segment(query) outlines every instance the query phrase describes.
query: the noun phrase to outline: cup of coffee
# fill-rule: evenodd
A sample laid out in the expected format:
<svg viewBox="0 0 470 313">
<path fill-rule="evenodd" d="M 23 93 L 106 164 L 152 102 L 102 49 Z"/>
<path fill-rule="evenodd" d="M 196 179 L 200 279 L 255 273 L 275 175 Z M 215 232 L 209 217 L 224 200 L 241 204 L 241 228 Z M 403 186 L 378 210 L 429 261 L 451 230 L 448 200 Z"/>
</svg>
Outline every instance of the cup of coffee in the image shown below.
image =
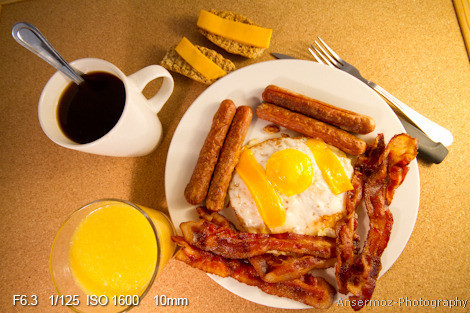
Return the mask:
<svg viewBox="0 0 470 313">
<path fill-rule="evenodd" d="M 157 114 L 173 92 L 174 83 L 171 74 L 165 69 L 158 65 L 150 65 L 129 76 L 124 75 L 122 71 L 111 63 L 104 60 L 92 58 L 86 58 L 71 62 L 71 66 L 79 72 L 83 73 L 84 83 L 76 85 L 58 72 L 53 75 L 47 83 L 41 94 L 38 107 L 40 125 L 47 136 L 58 145 L 75 150 L 107 156 L 121 156 L 125 157 L 146 155 L 153 151 L 159 143 L 162 135 L 162 127 Z M 148 100 L 141 92 L 148 83 L 157 78 L 163 78 L 162 85 L 155 95 Z"/>
</svg>

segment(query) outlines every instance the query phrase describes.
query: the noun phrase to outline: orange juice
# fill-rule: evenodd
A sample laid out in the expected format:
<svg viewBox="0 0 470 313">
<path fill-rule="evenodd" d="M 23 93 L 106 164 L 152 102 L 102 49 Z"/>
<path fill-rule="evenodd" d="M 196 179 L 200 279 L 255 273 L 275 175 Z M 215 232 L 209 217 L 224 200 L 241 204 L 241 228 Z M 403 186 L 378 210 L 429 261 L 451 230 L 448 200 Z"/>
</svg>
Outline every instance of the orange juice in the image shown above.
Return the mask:
<svg viewBox="0 0 470 313">
<path fill-rule="evenodd" d="M 139 206 L 151 219 L 154 224 L 157 231 L 160 244 L 160 264 L 157 275 L 159 274 L 163 267 L 168 261 L 172 256 L 176 248 L 176 244 L 171 240 L 171 236 L 175 234 L 175 231 L 173 226 L 166 215 L 165 215 L 159 211 L 145 207 Z"/>
<path fill-rule="evenodd" d="M 174 247 L 170 240 L 173 230 L 172 225 L 164 215 L 157 211 L 145 208 L 146 213 L 151 217 L 154 227 L 142 212 L 130 205 L 123 202 L 113 201 L 106 204 L 90 213 L 80 222 L 71 239 L 69 255 L 70 266 L 75 280 L 86 293 L 96 295 L 105 295 L 109 297 L 124 295 L 141 295 L 152 281 L 155 271 L 160 270 L 173 253 Z M 153 230 L 157 229 L 157 236 Z"/>
</svg>

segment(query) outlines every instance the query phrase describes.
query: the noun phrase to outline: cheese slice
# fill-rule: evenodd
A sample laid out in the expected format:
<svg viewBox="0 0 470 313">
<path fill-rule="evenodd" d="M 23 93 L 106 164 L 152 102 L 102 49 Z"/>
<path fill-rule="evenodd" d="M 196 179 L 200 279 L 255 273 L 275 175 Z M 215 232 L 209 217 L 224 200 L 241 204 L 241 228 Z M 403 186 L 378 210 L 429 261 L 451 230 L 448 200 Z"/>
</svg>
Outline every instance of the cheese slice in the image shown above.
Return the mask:
<svg viewBox="0 0 470 313">
<path fill-rule="evenodd" d="M 228 20 L 220 17 L 205 10 L 201 10 L 197 23 L 197 26 L 209 32 L 240 43 L 261 48 L 268 48 L 272 33 L 272 29 L 264 28 L 239 22 Z"/>
<path fill-rule="evenodd" d="M 239 161 L 236 167 L 236 171 L 245 183 L 257 207 L 258 211 L 266 226 L 272 228 L 282 226 L 286 219 L 286 211 L 283 205 L 282 200 L 274 187 L 267 178 L 265 170 L 256 160 L 251 149 L 244 149 L 241 154 Z"/>
<path fill-rule="evenodd" d="M 223 76 L 227 74 L 224 70 L 211 60 L 207 57 L 185 37 L 183 37 L 179 44 L 175 48 L 176 52 L 188 63 L 196 70 L 209 80 L 216 79 Z"/>
<path fill-rule="evenodd" d="M 307 139 L 307 145 L 311 151 L 314 156 L 315 161 L 320 169 L 323 177 L 329 186 L 333 194 L 337 195 L 346 191 L 354 189 L 353 188 L 352 184 L 344 169 L 336 155 L 333 152 L 322 140 L 312 139 Z"/>
</svg>

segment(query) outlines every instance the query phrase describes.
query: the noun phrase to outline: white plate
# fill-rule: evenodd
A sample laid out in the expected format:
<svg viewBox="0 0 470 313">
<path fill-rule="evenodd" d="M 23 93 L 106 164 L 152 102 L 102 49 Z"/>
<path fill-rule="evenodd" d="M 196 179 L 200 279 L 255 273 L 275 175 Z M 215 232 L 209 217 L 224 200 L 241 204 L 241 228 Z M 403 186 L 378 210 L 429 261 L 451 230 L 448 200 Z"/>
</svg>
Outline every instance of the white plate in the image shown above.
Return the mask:
<svg viewBox="0 0 470 313">
<path fill-rule="evenodd" d="M 344 72 L 315 62 L 300 60 L 275 60 L 247 66 L 229 74 L 206 89 L 189 108 L 181 120 L 175 132 L 168 152 L 165 175 L 165 187 L 170 216 L 177 229 L 181 222 L 198 219 L 195 207 L 185 202 L 184 189 L 189 180 L 196 163 L 201 148 L 210 128 L 213 117 L 223 99 L 232 99 L 237 106 L 247 105 L 255 109 L 261 102 L 261 94 L 267 85 L 274 84 L 342 108 L 368 115 L 374 118 L 377 126 L 374 132 L 360 137 L 371 143 L 378 133 L 384 133 L 386 143 L 394 135 L 405 131 L 398 119 L 388 105 L 370 88 L 355 78 Z M 382 269 L 380 275 L 384 274 L 396 260 L 403 250 L 412 232 L 418 213 L 420 189 L 417 161 L 413 160 L 404 183 L 398 189 L 390 208 L 394 218 L 394 223 L 389 244 L 382 257 Z M 221 278 L 214 275 L 209 275 L 219 284 L 236 295 L 253 302 L 272 307 L 294 309 L 308 308 L 308 306 L 292 300 L 265 294 L 257 288 L 240 283 L 231 278 Z M 254 117 L 244 143 L 255 138 L 262 140 L 273 137 L 262 130 L 269 123 Z M 367 235 L 368 219 L 364 212 L 359 212 L 359 225 L 358 232 L 362 239 Z M 328 281 L 336 286 L 333 268 L 324 273 Z M 230 220 L 234 214 L 222 211 Z"/>
</svg>

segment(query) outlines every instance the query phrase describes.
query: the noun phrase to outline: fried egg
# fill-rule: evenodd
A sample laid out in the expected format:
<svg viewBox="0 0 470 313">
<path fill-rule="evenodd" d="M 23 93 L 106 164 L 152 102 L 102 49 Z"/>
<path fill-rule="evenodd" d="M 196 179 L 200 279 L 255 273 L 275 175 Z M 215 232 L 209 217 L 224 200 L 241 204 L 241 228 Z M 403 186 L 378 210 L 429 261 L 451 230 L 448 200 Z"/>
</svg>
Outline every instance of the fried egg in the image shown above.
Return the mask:
<svg viewBox="0 0 470 313">
<path fill-rule="evenodd" d="M 305 138 L 290 138 L 282 137 L 268 140 L 248 147 L 243 151 L 231 181 L 228 192 L 231 206 L 235 212 L 245 230 L 249 232 L 268 233 L 279 233 L 288 232 L 303 234 L 335 237 L 334 224 L 345 215 L 345 198 L 347 193 L 343 191 L 352 188 L 350 181 L 353 171 L 352 158 L 336 148 L 314 140 Z M 342 172 L 343 179 L 336 177 L 335 166 L 337 171 Z"/>
</svg>

